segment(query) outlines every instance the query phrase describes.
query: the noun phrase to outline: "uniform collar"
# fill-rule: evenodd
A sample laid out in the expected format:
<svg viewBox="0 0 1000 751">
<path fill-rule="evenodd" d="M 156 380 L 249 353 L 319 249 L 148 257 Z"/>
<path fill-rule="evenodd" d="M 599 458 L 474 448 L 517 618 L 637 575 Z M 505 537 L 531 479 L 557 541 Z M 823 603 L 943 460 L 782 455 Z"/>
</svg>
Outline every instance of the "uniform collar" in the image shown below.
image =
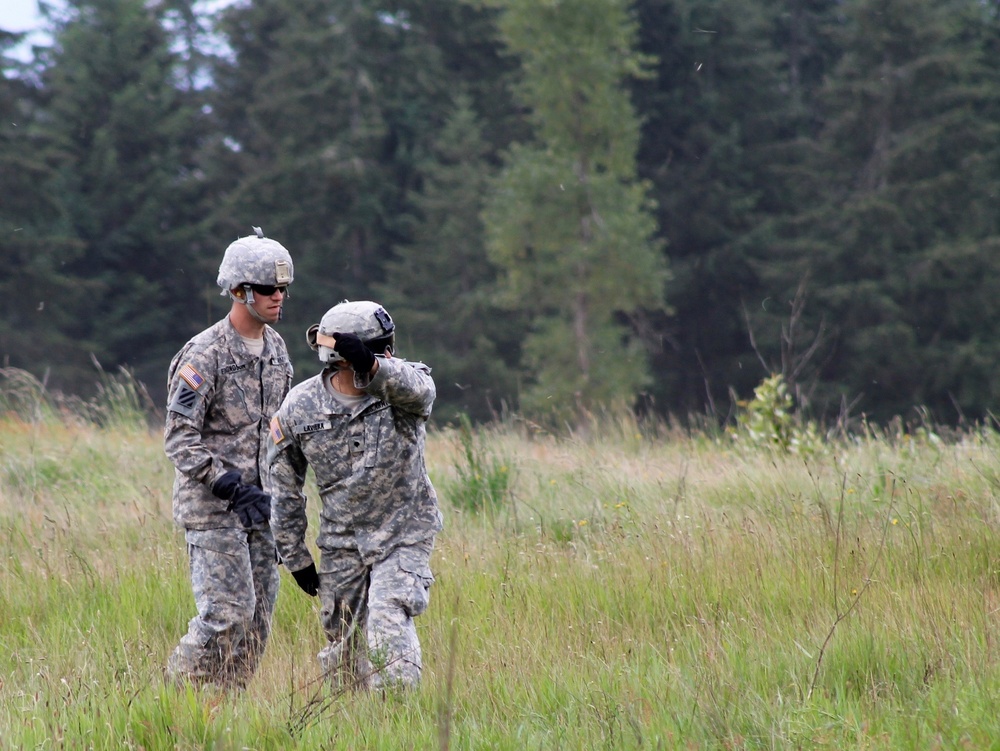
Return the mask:
<svg viewBox="0 0 1000 751">
<path fill-rule="evenodd" d="M 227 315 L 224 321 L 225 334 L 227 347 L 234 358 L 246 360 L 255 358 L 247 348 L 242 337 L 235 328 Z M 275 332 L 266 324 L 263 332 L 264 348 L 259 359 L 264 360 L 272 355 L 274 350 L 273 344 Z"/>
</svg>

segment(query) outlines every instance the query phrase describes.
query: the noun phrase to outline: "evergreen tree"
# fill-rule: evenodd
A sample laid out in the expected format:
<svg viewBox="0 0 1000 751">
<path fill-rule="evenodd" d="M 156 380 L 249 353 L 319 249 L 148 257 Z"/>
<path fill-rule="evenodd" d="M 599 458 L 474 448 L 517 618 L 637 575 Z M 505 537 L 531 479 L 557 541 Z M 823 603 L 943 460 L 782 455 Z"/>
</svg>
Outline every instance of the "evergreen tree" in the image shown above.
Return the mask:
<svg viewBox="0 0 1000 751">
<path fill-rule="evenodd" d="M 824 366 L 818 399 L 835 410 L 840 398 L 858 402 L 858 408 L 879 420 L 906 413 L 916 406 L 929 406 L 940 420 L 984 415 L 1000 388 L 992 363 L 999 354 L 995 335 L 984 326 L 997 309 L 994 291 L 1000 281 L 1000 260 L 996 257 L 997 216 L 994 208 L 1000 169 L 997 115 L 1000 92 L 993 56 L 997 30 L 979 3 L 967 0 L 859 0 L 846 4 L 841 43 L 846 53 L 823 91 L 826 118 L 811 165 L 813 198 L 776 231 L 765 271 L 777 294 L 784 294 L 803 277 L 811 279 L 810 313 L 814 329 L 822 316 L 836 332 L 836 355 Z"/>
<path fill-rule="evenodd" d="M 527 386 L 521 401 L 526 411 L 578 422 L 600 405 L 631 404 L 650 378 L 643 349 L 627 322 L 644 308 L 661 309 L 665 267 L 657 242 L 645 183 L 635 177 L 639 126 L 622 81 L 642 73 L 646 60 L 633 51 L 636 28 L 625 2 L 582 0 L 540 5 L 530 0 L 504 0 L 499 24 L 504 41 L 521 62 L 522 78 L 518 96 L 529 109 L 536 140 L 512 147 L 485 214 L 490 252 L 502 271 L 507 302 L 527 314 L 531 331 L 523 341 Z"/>
<path fill-rule="evenodd" d="M 38 139 L 33 134 L 33 124 L 37 118 L 38 90 L 29 84 L 31 67 L 6 55 L 20 40 L 20 36 L 0 31 L 0 54 L 3 58 L 0 80 L 0 197 L 0 262 L 7 271 L 0 279 L 0 366 L 26 369 L 45 382 L 69 384 L 82 375 L 92 374 L 92 366 L 67 333 L 83 304 L 80 287 L 64 274 L 65 265 L 72 261 L 79 248 L 65 233 L 66 228 L 63 214 L 57 201 L 44 188 L 51 176 L 50 167 L 41 156 Z"/>
<path fill-rule="evenodd" d="M 394 185 L 386 152 L 392 138 L 383 108 L 382 89 L 386 82 L 380 65 L 401 32 L 397 27 L 382 23 L 375 9 L 350 2 L 268 0 L 228 8 L 220 26 L 234 55 L 231 60 L 220 60 L 214 75 L 217 88 L 214 106 L 220 125 L 217 159 L 225 180 L 238 176 L 229 186 L 219 185 L 225 199 L 216 212 L 223 226 L 242 229 L 248 216 L 288 245 L 305 276 L 306 270 L 324 271 L 338 298 L 367 296 L 367 286 L 380 260 L 385 229 L 394 219 Z"/>
<path fill-rule="evenodd" d="M 219 26 L 233 53 L 231 59 L 220 59 L 213 75 L 217 88 L 214 109 L 219 134 L 209 155 L 210 173 L 220 199 L 212 220 L 220 232 L 238 232 L 240 224 L 256 223 L 285 244 L 295 260 L 297 279 L 288 308 L 288 326 L 304 329 L 340 300 L 373 297 L 394 247 L 409 239 L 415 223 L 408 196 L 420 186 L 420 168 L 445 116 L 450 82 L 438 47 L 441 30 L 432 35 L 422 21 L 434 3 L 404 2 L 391 11 L 356 2 L 266 0 L 228 8 Z M 313 357 L 297 336 L 289 341 L 294 357 Z"/>
<path fill-rule="evenodd" d="M 750 394 L 766 373 L 753 349 L 745 311 L 777 306 L 759 275 L 754 253 L 760 229 L 770 217 L 794 209 L 798 200 L 795 171 L 816 122 L 815 93 L 835 48 L 824 30 L 838 0 L 762 0 L 749 4 L 735 0 L 638 0 L 637 8 L 641 24 L 640 51 L 656 56 L 655 77 L 634 81 L 635 102 L 644 119 L 639 173 L 653 183 L 660 229 L 674 276 L 665 293 L 677 315 L 658 321 L 663 346 L 653 359 L 657 378 L 651 390 L 657 409 L 686 415 L 708 412 L 725 419 L 733 407 L 728 393 Z"/>
<path fill-rule="evenodd" d="M 177 85 L 178 62 L 155 8 L 139 0 L 72 0 L 51 20 L 55 43 L 43 60 L 42 80 L 45 96 L 45 115 L 37 130 L 53 174 L 45 186 L 66 216 L 68 234 L 80 244 L 80 254 L 63 268 L 87 294 L 84 303 L 71 312 L 74 322 L 63 330 L 79 349 L 95 357 L 104 368 L 129 365 L 144 382 L 160 384 L 168 360 L 177 346 L 177 321 L 189 321 L 194 278 L 189 243 L 197 185 L 191 157 L 199 135 L 194 104 Z"/>
<path fill-rule="evenodd" d="M 434 143 L 450 112 L 453 94 L 464 91 L 490 114 L 490 127 L 496 138 L 506 133 L 503 90 L 499 82 L 510 63 L 490 67 L 498 56 L 491 30 L 492 12 L 463 3 L 441 3 L 430 0 L 402 0 L 389 9 L 352 2 L 296 2 L 273 0 L 228 8 L 219 25 L 233 55 L 219 58 L 212 76 L 217 85 L 212 108 L 218 134 L 206 154 L 206 169 L 219 200 L 212 215 L 213 234 L 235 234 L 252 221 L 286 244 L 295 259 L 297 276 L 285 326 L 304 329 L 338 300 L 378 296 L 384 288 L 388 262 L 421 232 L 412 197 L 420 193 Z M 288 340 L 295 359 L 313 357 L 298 336 Z"/>
<path fill-rule="evenodd" d="M 397 248 L 397 256 L 389 265 L 387 281 L 379 293 L 398 323 L 397 347 L 404 357 L 424 360 L 434 368 L 438 394 L 435 416 L 438 421 L 452 421 L 463 413 L 475 420 L 488 420 L 516 398 L 516 372 L 512 367 L 518 359 L 519 316 L 499 310 L 492 297 L 497 272 L 487 258 L 480 215 L 492 173 L 487 157 L 489 152 L 468 97 L 458 96 L 455 112 L 442 130 L 423 170 L 423 190 L 413 200 L 420 219 L 411 242 Z"/>
</svg>

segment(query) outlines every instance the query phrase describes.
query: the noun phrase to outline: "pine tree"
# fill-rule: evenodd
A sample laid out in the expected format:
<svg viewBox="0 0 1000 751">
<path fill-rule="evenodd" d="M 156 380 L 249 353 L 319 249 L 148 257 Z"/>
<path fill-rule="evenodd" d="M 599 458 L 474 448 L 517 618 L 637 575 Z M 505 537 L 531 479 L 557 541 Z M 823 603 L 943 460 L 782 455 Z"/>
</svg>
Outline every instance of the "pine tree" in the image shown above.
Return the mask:
<svg viewBox="0 0 1000 751">
<path fill-rule="evenodd" d="M 516 399 L 516 372 L 512 366 L 518 359 L 519 314 L 502 311 L 492 299 L 497 271 L 487 258 L 480 215 L 492 172 L 488 160 L 489 148 L 482 138 L 480 125 L 471 108 L 470 98 L 459 95 L 453 115 L 442 130 L 423 170 L 423 189 L 413 200 L 420 219 L 411 242 L 398 247 L 395 259 L 389 263 L 387 280 L 379 294 L 399 324 L 397 347 L 405 357 L 424 360 L 434 368 L 438 394 L 435 416 L 438 421 L 453 421 L 463 413 L 475 420 L 489 420 Z"/>
<path fill-rule="evenodd" d="M 42 72 L 45 114 L 37 129 L 53 176 L 45 185 L 66 216 L 67 234 L 80 244 L 80 254 L 64 268 L 87 293 L 86 304 L 72 312 L 74 324 L 65 330 L 78 349 L 95 357 L 103 367 L 131 366 L 141 380 L 159 385 L 169 358 L 178 345 L 177 321 L 190 321 L 191 291 L 200 283 L 201 270 L 193 268 L 190 239 L 197 182 L 192 157 L 199 134 L 194 100 L 177 86 L 178 61 L 156 11 L 140 0 L 72 0 L 53 20 L 54 45 L 45 56 Z"/>
<path fill-rule="evenodd" d="M 286 244 L 296 263 L 296 280 L 285 326 L 304 329 L 340 300 L 374 297 L 394 248 L 408 240 L 416 224 L 409 196 L 420 187 L 420 171 L 450 103 L 449 78 L 438 46 L 444 31 L 423 25 L 434 3 L 409 1 L 390 11 L 347 0 L 269 0 L 228 8 L 220 25 L 233 55 L 219 60 L 213 75 L 217 88 L 213 109 L 219 133 L 209 153 L 209 172 L 220 199 L 211 219 L 220 232 L 240 232 L 238 222 L 261 224 L 267 233 Z M 298 336 L 289 341 L 293 357 L 312 358 Z"/>
<path fill-rule="evenodd" d="M 835 408 L 841 398 L 858 403 L 858 408 L 879 420 L 906 414 L 916 406 L 930 407 L 941 420 L 985 414 L 1000 387 L 991 364 L 1000 353 L 984 323 L 996 308 L 994 292 L 1000 280 L 1000 264 L 994 252 L 997 227 L 995 204 L 1000 156 L 997 119 L 1000 90 L 992 56 L 997 30 L 978 3 L 961 0 L 857 0 L 846 5 L 840 40 L 846 53 L 824 88 L 825 120 L 810 166 L 813 173 L 812 198 L 776 232 L 765 274 L 785 294 L 802 276 L 810 278 L 813 327 L 821 316 L 835 328 L 836 354 L 823 368 L 818 398 Z"/>
<path fill-rule="evenodd" d="M 523 343 L 526 389 L 521 399 L 524 410 L 578 423 L 604 405 L 631 405 L 650 378 L 643 348 L 626 323 L 643 308 L 660 309 L 666 271 L 655 234 L 646 185 L 635 177 L 639 124 L 622 83 L 629 77 L 642 74 L 647 61 L 633 51 L 636 29 L 626 3 L 607 0 L 579 0 L 543 5 L 527 0 L 503 1 L 500 29 L 509 50 L 521 60 L 520 99 L 529 109 L 535 140 L 512 147 L 485 214 L 491 256 L 501 268 L 508 304 L 525 311 L 531 328 Z"/>
<path fill-rule="evenodd" d="M 730 392 L 747 395 L 767 373 L 753 349 L 746 313 L 779 306 L 760 277 L 756 251 L 768 241 L 761 234 L 771 217 L 795 210 L 799 197 L 796 171 L 816 123 L 815 93 L 836 51 L 825 29 L 838 4 L 837 0 L 761 0 L 750 4 L 737 0 L 639 0 L 636 5 L 641 23 L 640 50 L 658 56 L 654 77 L 633 82 L 635 101 L 644 121 L 639 159 L 640 174 L 652 182 L 659 226 L 674 275 L 665 292 L 676 314 L 658 321 L 664 344 L 653 360 L 657 379 L 651 388 L 657 409 L 685 416 L 709 413 L 723 420 L 731 413 Z M 755 316 L 752 326 L 763 345 L 774 325 L 760 325 Z M 782 304 L 779 319 L 787 316 L 788 307 Z"/>
<path fill-rule="evenodd" d="M 0 53 L 3 57 L 3 73 L 0 77 L 0 197 L 0 262 L 7 271 L 0 280 L 0 367 L 15 367 L 29 371 L 47 384 L 67 384 L 92 371 L 90 363 L 67 334 L 83 303 L 80 286 L 67 277 L 64 270 L 79 251 L 79 245 L 66 235 L 66 220 L 56 199 L 44 189 L 51 178 L 51 169 L 40 154 L 39 142 L 33 130 L 38 113 L 39 91 L 30 84 L 30 66 L 5 55 L 19 40 L 19 36 L 0 31 Z"/>
</svg>

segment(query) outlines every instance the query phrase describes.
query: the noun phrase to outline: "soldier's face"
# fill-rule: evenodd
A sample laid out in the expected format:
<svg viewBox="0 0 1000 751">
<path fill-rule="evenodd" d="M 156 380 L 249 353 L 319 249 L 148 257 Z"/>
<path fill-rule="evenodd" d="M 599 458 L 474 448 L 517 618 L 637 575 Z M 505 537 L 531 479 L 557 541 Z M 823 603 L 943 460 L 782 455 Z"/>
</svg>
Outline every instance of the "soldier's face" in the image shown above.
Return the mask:
<svg viewBox="0 0 1000 751">
<path fill-rule="evenodd" d="M 272 295 L 264 295 L 255 290 L 254 295 L 254 301 L 251 305 L 263 319 L 270 323 L 278 322 L 285 295 L 285 291 L 283 287 L 274 288 Z"/>
</svg>

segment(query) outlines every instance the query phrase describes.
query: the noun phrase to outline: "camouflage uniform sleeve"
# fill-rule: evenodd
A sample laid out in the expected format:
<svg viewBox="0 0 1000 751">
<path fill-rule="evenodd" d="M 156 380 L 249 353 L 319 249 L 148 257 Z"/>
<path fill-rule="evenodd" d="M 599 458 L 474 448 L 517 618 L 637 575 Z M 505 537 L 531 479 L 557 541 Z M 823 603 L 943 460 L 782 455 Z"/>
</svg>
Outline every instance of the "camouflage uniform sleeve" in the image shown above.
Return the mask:
<svg viewBox="0 0 1000 751">
<path fill-rule="evenodd" d="M 203 440 L 203 431 L 206 413 L 215 389 L 215 366 L 205 354 L 185 348 L 171 362 L 168 375 L 168 404 L 164 432 L 165 452 L 177 470 L 199 482 L 209 484 L 225 471 L 220 459 L 211 452 Z"/>
<path fill-rule="evenodd" d="M 382 399 L 394 407 L 428 419 L 436 396 L 436 388 L 431 375 L 431 369 L 423 363 L 412 362 L 397 358 L 388 358 L 378 357 L 379 369 L 367 384 L 363 385 L 356 380 L 356 384 L 372 395 Z"/>
<path fill-rule="evenodd" d="M 287 416 L 279 411 L 270 421 L 270 441 L 267 454 L 266 491 L 272 499 L 270 524 L 281 559 L 289 571 L 297 571 L 308 566 L 313 560 L 306 543 L 306 533 L 308 526 L 306 510 L 308 500 L 303 490 L 306 476 L 307 461 L 293 437 Z"/>
</svg>

